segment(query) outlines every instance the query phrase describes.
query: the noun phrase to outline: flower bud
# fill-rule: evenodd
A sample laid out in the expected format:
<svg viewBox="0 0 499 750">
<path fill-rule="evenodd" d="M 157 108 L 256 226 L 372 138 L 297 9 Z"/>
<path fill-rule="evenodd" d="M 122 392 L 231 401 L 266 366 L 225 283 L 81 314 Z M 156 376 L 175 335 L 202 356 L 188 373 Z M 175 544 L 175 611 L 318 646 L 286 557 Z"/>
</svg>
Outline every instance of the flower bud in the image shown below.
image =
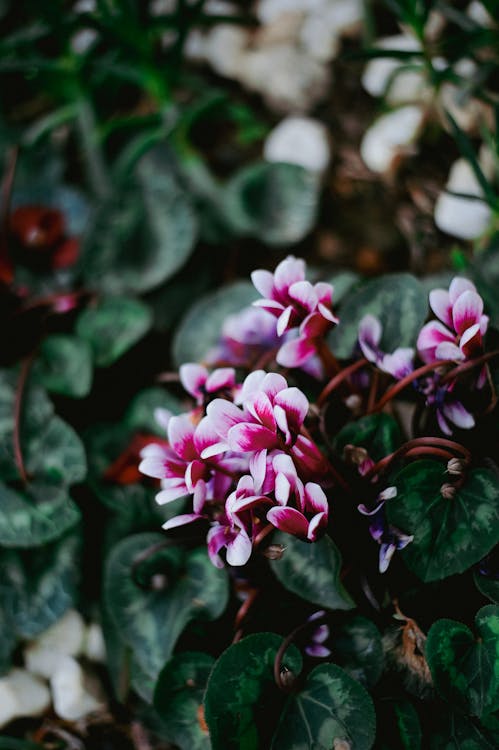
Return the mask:
<svg viewBox="0 0 499 750">
<path fill-rule="evenodd" d="M 282 687 L 287 688 L 291 688 L 295 680 L 295 674 L 284 665 L 282 665 L 280 671 L 280 680 Z"/>
<path fill-rule="evenodd" d="M 455 497 L 456 493 L 456 488 L 453 484 L 446 483 L 441 486 L 440 491 L 441 494 L 444 499 L 452 499 Z"/>
<path fill-rule="evenodd" d="M 447 467 L 447 473 L 456 476 L 461 476 L 463 472 L 464 468 L 464 463 L 462 459 L 457 458 L 453 458 L 448 461 Z"/>
<path fill-rule="evenodd" d="M 349 444 L 344 447 L 343 453 L 343 457 L 346 462 L 353 465 L 357 466 L 361 466 L 369 457 L 367 450 L 365 448 Z"/>
<path fill-rule="evenodd" d="M 283 544 L 272 544 L 265 548 L 262 553 L 267 559 L 272 560 L 280 560 L 285 552 L 286 548 Z"/>
</svg>

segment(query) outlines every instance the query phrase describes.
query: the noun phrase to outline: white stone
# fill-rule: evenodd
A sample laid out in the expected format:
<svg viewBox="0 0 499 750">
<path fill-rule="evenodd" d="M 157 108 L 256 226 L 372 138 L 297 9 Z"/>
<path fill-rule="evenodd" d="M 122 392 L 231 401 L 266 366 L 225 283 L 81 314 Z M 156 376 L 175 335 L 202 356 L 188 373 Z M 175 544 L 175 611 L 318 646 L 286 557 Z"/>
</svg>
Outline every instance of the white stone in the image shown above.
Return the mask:
<svg viewBox="0 0 499 750">
<path fill-rule="evenodd" d="M 80 653 L 83 645 L 86 627 L 84 620 L 78 611 L 74 610 L 68 610 L 57 622 L 40 635 L 36 642 L 41 648 L 51 649 L 60 653 L 71 655 L 76 655 Z"/>
<path fill-rule="evenodd" d="M 61 718 L 70 721 L 78 720 L 95 711 L 102 709 L 104 705 L 103 701 L 90 692 L 87 686 L 85 673 L 79 663 L 73 657 L 67 656 L 61 662 L 58 669 L 51 678 L 50 682 L 52 691 L 53 704 L 55 713 Z"/>
<path fill-rule="evenodd" d="M 33 674 L 48 679 L 57 671 L 61 662 L 66 656 L 51 648 L 46 648 L 42 647 L 36 643 L 32 643 L 24 651 L 24 659 L 26 668 Z"/>
<path fill-rule="evenodd" d="M 333 25 L 326 22 L 321 12 L 308 16 L 305 20 L 300 31 L 300 43 L 309 55 L 322 62 L 327 62 L 333 59 L 338 53 L 340 42 L 339 35 Z"/>
<path fill-rule="evenodd" d="M 6 676 L 5 677 L 0 678 L 0 728 L 4 726 L 14 719 L 19 715 L 20 707 L 17 695 L 13 690 Z"/>
<path fill-rule="evenodd" d="M 282 120 L 267 136 L 264 146 L 264 156 L 267 161 L 274 162 L 284 162 L 297 164 L 313 172 L 322 173 L 327 169 L 330 159 L 330 147 L 327 129 L 323 124 L 316 120 L 307 117 L 289 116 Z"/>
<path fill-rule="evenodd" d="M 239 80 L 250 89 L 261 93 L 270 107 L 279 112 L 306 112 L 324 96 L 330 84 L 329 71 L 322 65 L 291 45 L 278 45 L 278 46 L 249 51 L 242 59 Z"/>
<path fill-rule="evenodd" d="M 473 0 L 470 4 L 467 9 L 467 15 L 474 21 L 478 24 L 482 26 L 489 27 L 494 25 L 494 21 L 492 17 L 488 12 L 484 5 L 477 0 Z"/>
<path fill-rule="evenodd" d="M 86 53 L 96 40 L 98 36 L 97 32 L 93 29 L 87 28 L 89 29 L 82 29 L 72 36 L 70 43 L 72 49 L 75 54 L 82 54 Z"/>
<path fill-rule="evenodd" d="M 367 65 L 362 76 L 362 84 L 364 88 L 371 96 L 376 97 L 386 96 L 388 103 L 396 105 L 412 102 L 417 102 L 427 99 L 431 94 L 423 70 L 403 70 L 404 63 L 394 58 L 374 58 Z M 376 41 L 376 47 L 392 50 L 399 50 L 408 52 L 420 50 L 420 44 L 414 37 L 404 34 L 381 39 Z"/>
<path fill-rule="evenodd" d="M 26 670 L 22 669 L 13 669 L 8 676 L 9 685 L 12 691 L 17 697 L 20 708 L 19 715 L 26 716 L 37 716 L 45 712 L 49 707 L 51 703 L 51 698 L 49 690 L 46 684 Z"/>
<path fill-rule="evenodd" d="M 256 10 L 257 17 L 262 24 L 268 24 L 273 22 L 286 13 L 309 13 L 326 4 L 323 0 L 260 0 Z"/>
<path fill-rule="evenodd" d="M 383 115 L 374 122 L 366 132 L 362 141 L 360 150 L 362 158 L 367 166 L 374 172 L 383 173 L 388 172 L 393 165 L 396 158 L 403 153 L 416 138 L 422 126 L 424 119 L 424 111 L 418 106 L 404 106 Z"/>
<path fill-rule="evenodd" d="M 441 231 L 461 239 L 470 240 L 477 238 L 487 229 L 491 219 L 491 211 L 489 207 L 484 201 L 452 195 L 451 192 L 483 197 L 483 192 L 471 166 L 465 159 L 459 159 L 452 166 L 446 186 L 446 192 L 442 192 L 437 199 L 434 211 L 434 219 L 437 226 Z"/>
<path fill-rule="evenodd" d="M 232 78 L 237 77 L 241 64 L 241 57 L 247 45 L 249 37 L 249 32 L 245 29 L 238 26 L 226 24 L 220 24 L 213 29 L 206 37 L 204 54 L 214 71 L 220 75 Z"/>
<path fill-rule="evenodd" d="M 106 659 L 106 651 L 105 642 L 101 626 L 97 623 L 91 623 L 87 629 L 85 646 L 84 651 L 84 655 L 91 661 L 101 663 L 105 663 Z"/>
<path fill-rule="evenodd" d="M 357 31 L 361 25 L 364 19 L 364 9 L 362 0 L 333 0 L 325 4 L 323 13 L 327 24 L 333 29 L 338 36 L 347 35 Z M 321 15 L 321 9 L 316 15 Z"/>
</svg>

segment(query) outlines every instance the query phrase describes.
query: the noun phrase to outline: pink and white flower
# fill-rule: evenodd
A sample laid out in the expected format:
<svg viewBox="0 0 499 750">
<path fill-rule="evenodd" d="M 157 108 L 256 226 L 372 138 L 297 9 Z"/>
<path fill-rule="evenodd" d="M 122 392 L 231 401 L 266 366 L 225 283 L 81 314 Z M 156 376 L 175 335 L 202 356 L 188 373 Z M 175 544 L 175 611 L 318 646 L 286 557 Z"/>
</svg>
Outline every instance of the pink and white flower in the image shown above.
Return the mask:
<svg viewBox="0 0 499 750">
<path fill-rule="evenodd" d="M 369 314 L 364 316 L 360 322 L 359 327 L 358 341 L 362 352 L 365 358 L 369 361 L 373 363 L 381 370 L 388 373 L 397 379 L 401 379 L 413 370 L 414 349 L 406 347 L 398 348 L 391 354 L 383 352 L 379 345 L 382 337 L 382 326 L 379 320 L 374 316 Z"/>
<path fill-rule="evenodd" d="M 441 289 L 431 290 L 429 297 L 430 306 L 438 319 L 425 325 L 420 332 L 417 343 L 418 353 L 422 360 L 429 363 L 441 359 L 448 359 L 459 362 L 478 355 L 482 352 L 483 338 L 487 330 L 489 318 L 483 314 L 483 301 L 472 282 L 462 277 L 455 277 L 451 283 L 448 291 Z"/>
<path fill-rule="evenodd" d="M 195 363 L 188 363 L 181 365 L 179 370 L 180 380 L 183 386 L 188 393 L 195 398 L 199 407 L 216 396 L 226 393 L 231 396 L 235 385 L 235 370 L 232 368 L 219 368 L 214 370 L 210 373 L 205 366 Z"/>
</svg>

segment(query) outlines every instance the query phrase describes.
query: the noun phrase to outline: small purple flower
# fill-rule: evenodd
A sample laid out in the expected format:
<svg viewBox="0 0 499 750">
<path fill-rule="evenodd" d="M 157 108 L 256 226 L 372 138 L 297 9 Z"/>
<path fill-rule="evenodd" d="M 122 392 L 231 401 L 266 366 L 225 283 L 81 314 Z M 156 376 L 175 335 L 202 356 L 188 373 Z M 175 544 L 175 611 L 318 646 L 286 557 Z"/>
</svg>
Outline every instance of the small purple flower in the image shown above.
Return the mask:
<svg viewBox="0 0 499 750">
<path fill-rule="evenodd" d="M 375 502 L 374 507 L 370 508 L 364 504 L 358 504 L 357 509 L 362 515 L 371 516 L 376 515 L 383 507 L 387 500 L 392 499 L 397 496 L 397 489 L 394 485 L 386 488 L 377 495 Z"/>
<path fill-rule="evenodd" d="M 414 536 L 405 534 L 395 527 L 387 524 L 385 519 L 383 509 L 373 517 L 373 521 L 369 528 L 369 531 L 373 539 L 380 545 L 379 558 L 379 572 L 384 573 L 388 568 L 395 551 L 403 549 L 414 540 Z"/>
<path fill-rule="evenodd" d="M 428 363 L 441 359 L 449 359 L 458 362 L 479 355 L 482 351 L 483 337 L 487 330 L 489 318 L 483 314 L 483 302 L 472 282 L 464 278 L 456 277 L 451 283 L 448 291 L 441 289 L 431 290 L 429 298 L 430 306 L 438 319 L 427 324 L 421 329 L 417 343 L 418 354 L 424 362 Z"/>
<path fill-rule="evenodd" d="M 324 644 L 330 636 L 330 630 L 328 625 L 324 623 L 317 625 L 310 634 L 308 643 L 305 647 L 305 652 L 310 656 L 317 658 L 326 658 L 331 655 L 331 650 L 327 648 Z M 325 610 L 319 610 L 308 618 L 308 622 L 313 622 L 322 619 L 325 615 Z"/>
<path fill-rule="evenodd" d="M 391 354 L 384 353 L 379 346 L 382 335 L 382 327 L 380 322 L 375 316 L 368 314 L 363 317 L 359 325 L 359 330 L 358 339 L 360 347 L 365 358 L 376 365 L 379 369 L 390 374 L 397 379 L 401 379 L 411 372 L 413 368 L 414 349 L 410 348 L 398 348 Z"/>
<path fill-rule="evenodd" d="M 235 387 L 235 370 L 232 368 L 219 368 L 210 373 L 205 367 L 199 364 L 191 363 L 187 363 L 180 366 L 179 373 L 181 382 L 186 391 L 195 398 L 198 406 L 202 406 L 206 401 L 211 399 L 226 392 L 230 395 Z"/>
<path fill-rule="evenodd" d="M 244 309 L 239 313 L 228 316 L 223 325 L 221 338 L 219 344 L 207 355 L 207 362 L 223 361 L 237 366 L 246 365 L 259 359 L 265 352 L 273 350 L 278 346 L 279 338 L 276 331 L 275 318 L 267 312 L 252 306 Z"/>
<path fill-rule="evenodd" d="M 452 435 L 451 423 L 461 429 L 472 429 L 475 425 L 475 420 L 473 416 L 463 405 L 454 394 L 455 381 L 441 385 L 439 373 L 433 375 L 425 378 L 417 386 L 419 391 L 425 396 L 427 405 L 434 406 L 438 424 L 442 432 L 447 435 Z"/>
</svg>

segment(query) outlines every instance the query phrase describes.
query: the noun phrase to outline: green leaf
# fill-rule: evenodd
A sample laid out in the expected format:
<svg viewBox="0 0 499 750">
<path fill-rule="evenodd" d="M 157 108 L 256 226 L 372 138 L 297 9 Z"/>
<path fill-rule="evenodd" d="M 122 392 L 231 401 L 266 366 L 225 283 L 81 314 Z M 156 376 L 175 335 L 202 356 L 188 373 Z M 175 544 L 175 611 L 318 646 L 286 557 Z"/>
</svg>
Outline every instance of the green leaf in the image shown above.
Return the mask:
<svg viewBox="0 0 499 750">
<path fill-rule="evenodd" d="M 172 349 L 174 362 L 177 367 L 186 362 L 200 362 L 218 342 L 221 334 L 223 324 L 228 315 L 240 312 L 258 298 L 258 293 L 250 282 L 236 282 L 201 298 L 192 307 L 187 314 L 181 321 L 174 337 Z"/>
<path fill-rule="evenodd" d="M 274 682 L 273 669 L 277 652 L 284 639 L 273 633 L 259 633 L 250 635 L 229 647 L 220 657 L 214 667 L 209 678 L 205 698 L 205 719 L 209 728 L 212 750 L 251 750 L 269 745 L 259 743 L 259 735 L 264 731 L 269 729 L 269 724 L 276 713 L 276 703 L 281 696 Z M 296 647 L 292 646 L 286 652 L 282 664 L 294 675 L 298 675 L 301 670 L 301 657 Z"/>
<path fill-rule="evenodd" d="M 118 359 L 147 333 L 152 323 L 152 315 L 147 305 L 135 299 L 124 297 L 110 297 L 102 299 L 95 307 L 88 308 L 81 313 L 76 324 L 76 330 L 79 336 L 89 344 L 92 350 L 95 363 L 98 367 L 107 367 Z"/>
<path fill-rule="evenodd" d="M 141 158 L 137 165 L 134 178 L 128 186 L 97 211 L 92 225 L 84 240 L 82 254 L 84 259 L 83 274 L 88 285 L 110 294 L 142 293 L 157 287 L 173 275 L 186 262 L 194 247 L 197 235 L 197 219 L 188 196 L 177 183 L 172 164 L 160 149 L 156 149 Z"/>
<path fill-rule="evenodd" d="M 4 736 L 5 737 L 0 737 L 0 750 L 43 750 L 43 746 L 33 742 Z"/>
<path fill-rule="evenodd" d="M 376 705 L 378 724 L 378 738 L 380 750 L 421 750 L 422 732 L 418 714 L 411 702 L 405 699 L 400 700 L 382 699 Z"/>
<path fill-rule="evenodd" d="M 17 644 L 17 637 L 3 605 L 0 608 L 0 677 L 9 672 L 12 665 L 12 656 Z"/>
<path fill-rule="evenodd" d="M 340 582 L 339 577 L 342 562 L 340 553 L 333 541 L 327 535 L 313 543 L 306 542 L 283 532 L 278 532 L 273 537 L 273 541 L 284 546 L 285 550 L 280 560 L 271 561 L 270 566 L 278 579 L 286 589 L 306 600 L 319 606 L 335 610 L 351 609 L 355 604 Z"/>
<path fill-rule="evenodd" d="M 477 469 L 469 472 L 465 482 L 452 499 L 445 499 L 441 493 L 441 486 L 450 480 L 443 464 L 431 460 L 421 460 L 410 464 L 390 478 L 390 485 L 397 486 L 397 496 L 386 504 L 388 520 L 405 533 L 414 536 L 414 540 L 403 550 L 402 554 L 409 568 L 422 580 L 426 582 L 438 580 L 466 570 L 486 555 L 499 541 L 499 489 L 494 473 L 488 469 Z"/>
<path fill-rule="evenodd" d="M 333 285 L 334 289 L 333 296 L 333 307 L 339 305 L 347 296 L 361 281 L 361 276 L 353 271 L 341 271 L 324 280 Z"/>
<path fill-rule="evenodd" d="M 182 405 L 178 399 L 163 388 L 157 387 L 152 387 L 139 392 L 132 400 L 127 409 L 124 420 L 124 424 L 133 432 L 141 431 L 158 435 L 164 437 L 164 429 L 159 426 L 154 417 L 154 413 L 156 409 L 166 409 L 176 415 L 182 411 Z"/>
<path fill-rule="evenodd" d="M 337 451 L 341 453 L 347 444 L 364 447 L 373 461 L 378 461 L 396 450 L 402 443 L 402 435 L 397 421 L 391 416 L 383 413 L 363 417 L 344 426 L 337 435 L 334 442 Z"/>
<path fill-rule="evenodd" d="M 206 548 L 201 548 L 188 552 L 179 547 L 167 547 L 155 553 L 145 562 L 137 563 L 137 558 L 145 551 L 165 541 L 163 534 L 143 533 L 131 536 L 119 542 L 112 551 L 107 561 L 104 576 L 104 595 L 105 605 L 122 639 L 130 647 L 139 666 L 150 676 L 155 678 L 172 653 L 175 643 L 187 624 L 194 619 L 214 619 L 221 615 L 225 608 L 228 596 L 228 583 L 226 571 L 215 568 L 208 559 Z M 148 586 L 148 578 L 155 575 L 166 576 L 166 588 L 158 590 Z M 136 579 L 139 575 L 144 579 L 143 585 Z"/>
<path fill-rule="evenodd" d="M 320 192 L 320 182 L 316 175 L 297 165 L 282 163 L 268 163 L 264 162 L 244 167 L 227 184 L 225 192 L 225 213 L 230 226 L 238 233 L 253 236 L 272 246 L 282 246 L 300 242 L 312 229 L 315 222 Z"/>
<path fill-rule="evenodd" d="M 335 627 L 332 632 L 330 641 L 333 662 L 340 666 L 354 679 L 367 687 L 374 686 L 380 678 L 383 671 L 384 661 L 383 645 L 379 631 L 373 622 L 361 616 L 355 616 L 350 620 Z"/>
<path fill-rule="evenodd" d="M 325 664 L 315 668 L 309 675 L 303 688 L 299 693 L 291 696 L 282 715 L 272 743 L 272 750 L 288 750 L 293 747 L 305 750 L 327 750 L 338 747 L 349 747 L 353 750 L 369 750 L 374 743 L 376 722 L 374 708 L 370 697 L 363 687 L 349 676 L 338 666 L 331 664 Z"/>
<path fill-rule="evenodd" d="M 473 576 L 475 585 L 481 593 L 495 604 L 499 604 L 499 580 L 495 580 L 482 575 L 478 572 L 474 572 Z"/>
<path fill-rule="evenodd" d="M 398 347 L 407 347 L 414 346 L 420 329 L 428 314 L 427 299 L 421 284 L 415 277 L 407 273 L 395 273 L 368 281 L 348 295 L 341 306 L 339 324 L 330 334 L 328 340 L 334 354 L 340 358 L 347 358 L 352 355 L 357 341 L 359 323 L 366 314 L 371 314 L 379 319 L 383 327 L 381 348 L 390 354 Z"/>
<path fill-rule="evenodd" d="M 70 498 L 64 488 L 56 484 L 40 481 L 31 483 L 24 492 L 16 491 L 0 483 L 0 545 L 7 547 L 29 548 L 47 543 L 55 540 L 77 524 L 81 516 L 79 509 Z"/>
<path fill-rule="evenodd" d="M 162 721 L 163 729 L 162 734 L 171 742 L 183 750 L 210 750 L 211 745 L 208 733 L 200 722 L 200 712 L 203 706 L 203 698 L 208 678 L 215 662 L 213 656 L 199 652 L 186 652 L 175 656 L 166 664 L 159 675 L 154 694 L 154 705 Z"/>
<path fill-rule="evenodd" d="M 31 551 L 5 550 L 0 555 L 2 574 L 0 588 L 4 609 L 13 625 L 17 634 L 23 638 L 34 638 L 53 624 L 71 607 L 75 604 L 80 577 L 81 565 L 81 537 L 79 533 L 73 533 L 56 542 Z"/>
<path fill-rule="evenodd" d="M 437 731 L 432 732 L 430 740 L 430 746 L 431 750 L 497 750 L 498 735 L 492 736 L 484 727 L 480 726 L 475 719 L 465 716 L 458 712 L 453 712 L 441 718 Z"/>
<path fill-rule="evenodd" d="M 58 482 L 62 485 L 68 486 L 80 482 L 85 478 L 87 471 L 87 465 L 85 451 L 82 443 L 73 428 L 55 415 L 38 434 L 33 434 L 32 440 L 27 444 L 26 459 L 26 467 L 28 474 Z"/>
<path fill-rule="evenodd" d="M 430 629 L 426 643 L 426 656 L 436 689 L 443 698 L 466 712 L 479 717 L 499 709 L 499 605 L 487 605 L 478 612 L 475 619 L 477 639 L 465 624 L 448 619 L 442 619 L 435 622 Z"/>
<path fill-rule="evenodd" d="M 76 337 L 62 334 L 48 336 L 42 343 L 38 356 L 33 368 L 33 377 L 50 391 L 74 398 L 82 398 L 89 394 L 91 387 L 93 370 L 92 365 L 92 353 L 88 343 Z"/>
</svg>

